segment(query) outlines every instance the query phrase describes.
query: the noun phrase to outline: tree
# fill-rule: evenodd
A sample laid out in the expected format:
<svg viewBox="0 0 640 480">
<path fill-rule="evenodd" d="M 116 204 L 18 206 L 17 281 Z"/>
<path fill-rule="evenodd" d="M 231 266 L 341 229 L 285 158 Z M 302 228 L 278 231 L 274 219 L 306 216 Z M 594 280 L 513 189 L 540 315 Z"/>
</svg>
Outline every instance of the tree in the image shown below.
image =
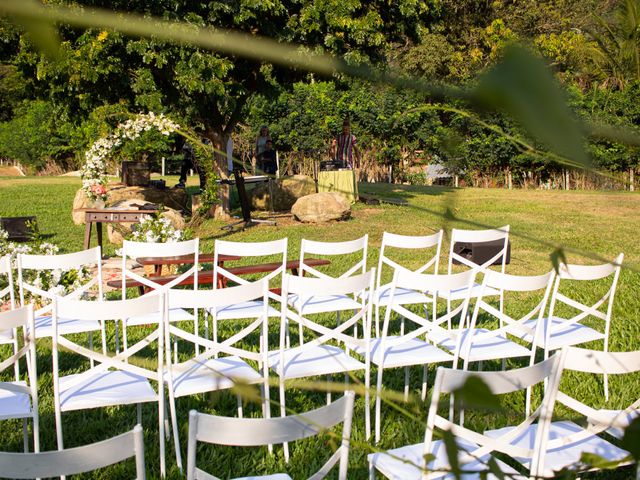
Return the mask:
<svg viewBox="0 0 640 480">
<path fill-rule="evenodd" d="M 38 95 L 66 108 L 71 118 L 83 118 L 96 108 L 106 104 L 124 103 L 132 110 L 153 110 L 173 114 L 181 121 L 196 127 L 220 149 L 241 117 L 248 98 L 257 92 L 269 94 L 276 85 L 287 86 L 302 78 L 298 72 L 253 60 L 222 55 L 197 48 L 164 43 L 153 39 L 129 38 L 115 32 L 61 28 L 62 54 L 59 60 L 51 61 L 35 53 L 23 37 L 16 62 Z M 414 37 L 423 19 L 430 15 L 430 3 L 404 0 L 398 2 L 349 0 L 305 1 L 275 0 L 269 2 L 241 1 L 184 2 L 179 0 L 168 0 L 161 2 L 117 0 L 85 0 L 84 5 L 145 14 L 163 18 L 185 20 L 193 25 L 229 28 L 288 42 L 295 42 L 310 50 L 318 49 L 338 54 L 353 62 L 376 62 L 383 58 L 386 41 Z"/>
</svg>

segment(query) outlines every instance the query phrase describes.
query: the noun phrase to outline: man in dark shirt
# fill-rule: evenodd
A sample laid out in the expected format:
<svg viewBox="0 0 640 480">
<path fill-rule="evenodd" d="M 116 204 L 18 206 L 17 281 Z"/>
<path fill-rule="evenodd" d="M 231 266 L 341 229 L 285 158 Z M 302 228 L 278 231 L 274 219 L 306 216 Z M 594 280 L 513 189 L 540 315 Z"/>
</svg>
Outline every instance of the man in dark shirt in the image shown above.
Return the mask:
<svg viewBox="0 0 640 480">
<path fill-rule="evenodd" d="M 276 152 L 273 149 L 273 144 L 271 140 L 267 140 L 265 146 L 265 150 L 259 155 L 258 160 L 258 164 L 259 174 L 268 174 L 272 175 L 276 174 L 277 168 Z"/>
</svg>

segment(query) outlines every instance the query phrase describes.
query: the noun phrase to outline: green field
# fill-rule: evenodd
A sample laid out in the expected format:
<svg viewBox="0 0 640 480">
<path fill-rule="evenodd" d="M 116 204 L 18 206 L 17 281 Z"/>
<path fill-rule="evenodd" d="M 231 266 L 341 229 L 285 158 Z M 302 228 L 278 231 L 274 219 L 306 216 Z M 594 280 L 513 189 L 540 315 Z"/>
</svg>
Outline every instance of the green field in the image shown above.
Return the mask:
<svg viewBox="0 0 640 480">
<path fill-rule="evenodd" d="M 203 241 L 202 250 L 211 253 L 215 238 L 242 241 L 257 241 L 289 237 L 289 258 L 296 258 L 301 238 L 332 241 L 352 239 L 369 233 L 368 267 L 375 267 L 383 231 L 413 235 L 432 233 L 440 229 L 511 225 L 512 254 L 507 272 L 515 274 L 541 274 L 551 269 L 550 254 L 558 245 L 564 247 L 569 261 L 575 263 L 601 263 L 605 259 L 612 260 L 620 251 L 625 253 L 625 267 L 620 278 L 611 327 L 610 351 L 640 349 L 640 295 L 640 245 L 637 240 L 640 195 L 621 192 L 578 192 L 523 190 L 453 189 L 442 187 L 416 187 L 379 184 L 360 184 L 360 192 L 407 199 L 409 206 L 384 205 L 380 206 L 354 205 L 352 220 L 324 225 L 302 225 L 288 221 L 277 227 L 260 226 L 228 235 L 221 230 L 222 222 L 206 221 L 195 231 Z M 65 252 L 81 250 L 84 227 L 72 224 L 70 211 L 74 195 L 80 184 L 78 178 L 0 177 L 0 216 L 36 215 L 41 233 Z M 199 452 L 199 466 L 222 478 L 286 470 L 294 478 L 304 478 L 317 469 L 329 456 L 330 443 L 324 438 L 294 444 L 290 465 L 284 464 L 280 447 L 272 457 L 263 449 L 251 450 L 203 447 Z M 135 407 L 121 407 L 68 413 L 63 415 L 66 447 L 70 447 L 103 439 L 131 428 L 135 422 Z M 383 427 L 381 448 L 391 448 L 422 441 L 427 405 L 417 402 L 409 405 L 410 418 L 389 407 L 383 407 Z M 38 344 L 40 385 L 42 449 L 56 448 L 52 400 L 50 342 L 42 341 Z M 235 416 L 236 399 L 232 393 L 185 397 L 177 401 L 184 459 L 186 451 L 188 412 L 192 408 L 212 413 Z M 367 478 L 366 454 L 372 451 L 364 439 L 363 401 L 360 397 L 356 406 L 349 478 Z M 586 376 L 571 375 L 563 380 L 562 388 L 574 393 L 593 406 L 604 405 L 601 382 Z M 158 477 L 157 421 L 154 406 L 147 405 L 143 408 L 149 478 Z M 612 395 L 607 406 L 611 408 L 626 406 L 639 397 L 640 377 L 610 380 Z M 498 414 L 468 418 L 469 422 L 490 427 L 511 418 L 518 419 L 523 406 L 522 398 L 516 396 L 503 400 L 504 410 Z M 296 411 L 308 410 L 324 404 L 325 393 L 289 389 L 286 405 Z M 16 421 L 2 422 L 0 450 L 20 451 L 22 443 L 21 424 Z M 130 462 L 86 478 L 132 478 L 134 465 Z M 404 375 L 400 370 L 385 371 L 385 386 L 401 391 Z M 603 293 L 602 289 L 575 285 L 579 299 L 586 302 Z M 628 467 L 618 471 L 591 475 L 598 478 L 633 478 L 634 472 Z M 65 375 L 83 367 L 67 353 L 60 358 Z M 524 311 L 530 299 L 517 298 L 506 305 L 509 312 Z M 414 368 L 411 373 L 412 392 L 419 392 L 422 369 Z M 420 259 L 403 252 L 395 252 L 398 259 L 410 265 L 420 266 Z M 168 443 L 169 478 L 180 478 Z M 448 242 L 444 241 L 440 272 L 446 270 Z M 244 411 L 249 415 L 260 416 L 259 406 L 249 405 Z M 329 271 L 338 272 L 347 262 L 335 261 Z M 429 367 L 429 382 L 433 381 L 437 364 Z M 271 334 L 277 339 L 277 324 L 273 322 Z M 525 365 L 519 361 L 512 361 L 507 366 Z M 105 253 L 113 255 L 114 248 L 109 246 Z M 277 391 L 274 387 L 271 397 L 277 400 Z M 108 339 L 113 349 L 113 330 Z M 486 363 L 484 369 L 499 368 Z"/>
</svg>

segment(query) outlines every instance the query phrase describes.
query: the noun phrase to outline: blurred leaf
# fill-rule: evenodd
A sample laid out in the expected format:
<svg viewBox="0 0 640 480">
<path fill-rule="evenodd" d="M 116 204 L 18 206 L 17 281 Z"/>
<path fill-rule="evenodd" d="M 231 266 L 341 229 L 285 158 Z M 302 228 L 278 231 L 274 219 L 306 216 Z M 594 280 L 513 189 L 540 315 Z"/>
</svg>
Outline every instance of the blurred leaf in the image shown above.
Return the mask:
<svg viewBox="0 0 640 480">
<path fill-rule="evenodd" d="M 451 473 L 457 480 L 461 479 L 461 471 L 459 463 L 458 454 L 458 447 L 455 441 L 454 435 L 448 430 L 443 432 L 443 439 Z"/>
<path fill-rule="evenodd" d="M 521 47 L 511 46 L 505 50 L 505 56 L 499 64 L 483 77 L 475 92 L 476 99 L 487 108 L 502 108 L 523 124 L 532 136 L 558 155 L 574 162 L 573 166 L 591 167 L 591 162 L 584 149 L 584 141 L 581 130 L 568 107 L 559 87 L 543 62 Z"/>
<path fill-rule="evenodd" d="M 597 469 L 610 469 L 619 467 L 623 463 L 625 463 L 630 459 L 626 458 L 625 459 L 612 461 L 594 453 L 588 452 L 582 452 L 580 460 L 581 464 L 582 463 L 590 469 L 592 468 Z"/>
<path fill-rule="evenodd" d="M 41 15 L 39 18 L 32 15 L 23 15 L 14 12 L 13 17 L 17 23 L 21 25 L 26 31 L 30 39 L 38 49 L 51 59 L 59 58 L 60 39 L 53 19 L 47 19 L 45 15 Z M 44 6 L 36 0 L 3 0 L 6 6 L 13 4 L 22 7 L 26 10 L 44 10 Z"/>
<path fill-rule="evenodd" d="M 550 254 L 550 258 L 554 269 L 557 275 L 559 272 L 560 264 L 562 263 L 566 264 L 567 262 L 566 257 L 564 251 L 561 247 L 558 247 Z"/>
<path fill-rule="evenodd" d="M 640 461 L 640 417 L 636 417 L 629 425 L 625 430 L 621 445 L 625 449 L 630 452 L 636 461 Z"/>
<path fill-rule="evenodd" d="M 501 470 L 496 459 L 494 457 L 490 456 L 487 464 L 490 472 L 494 475 L 493 476 L 500 480 L 504 480 L 505 479 L 505 475 Z"/>
<path fill-rule="evenodd" d="M 472 376 L 460 387 L 454 393 L 456 401 L 460 402 L 463 408 L 477 408 L 489 410 L 498 410 L 501 408 L 497 397 L 491 391 L 484 381 L 479 376 Z"/>
</svg>

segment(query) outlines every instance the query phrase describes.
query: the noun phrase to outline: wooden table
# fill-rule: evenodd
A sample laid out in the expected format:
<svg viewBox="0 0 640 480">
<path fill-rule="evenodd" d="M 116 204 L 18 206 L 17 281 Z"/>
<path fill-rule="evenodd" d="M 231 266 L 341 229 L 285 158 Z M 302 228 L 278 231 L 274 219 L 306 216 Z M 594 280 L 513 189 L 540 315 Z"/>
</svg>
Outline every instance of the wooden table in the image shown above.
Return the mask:
<svg viewBox="0 0 640 480">
<path fill-rule="evenodd" d="M 143 215 L 152 215 L 157 213 L 157 210 L 125 210 L 113 208 L 114 209 L 85 209 L 85 224 L 86 222 L 84 241 L 84 250 L 88 249 L 90 245 L 90 241 L 92 225 L 94 222 L 96 225 L 96 229 L 98 244 L 102 249 L 102 223 L 138 223 Z"/>
</svg>

